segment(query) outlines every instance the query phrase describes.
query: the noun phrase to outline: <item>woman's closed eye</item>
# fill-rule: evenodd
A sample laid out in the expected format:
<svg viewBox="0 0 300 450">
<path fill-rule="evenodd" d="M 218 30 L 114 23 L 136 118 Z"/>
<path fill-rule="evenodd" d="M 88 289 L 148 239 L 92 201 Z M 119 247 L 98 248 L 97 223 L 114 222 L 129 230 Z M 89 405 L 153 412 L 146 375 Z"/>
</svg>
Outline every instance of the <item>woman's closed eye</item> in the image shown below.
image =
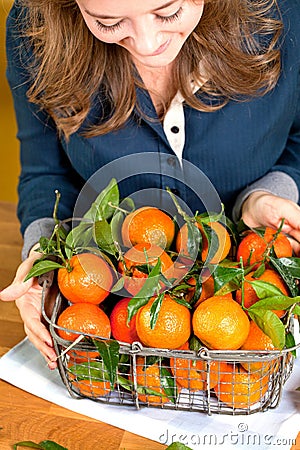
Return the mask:
<svg viewBox="0 0 300 450">
<path fill-rule="evenodd" d="M 122 21 L 115 23 L 117 24 L 109 25 L 105 25 L 98 20 L 96 20 L 96 25 L 99 30 L 99 31 L 104 32 L 114 32 L 120 30 L 122 26 Z"/>
<path fill-rule="evenodd" d="M 157 19 L 163 22 L 168 23 L 175 21 L 179 19 L 181 19 L 180 18 L 182 14 L 182 7 L 180 7 L 176 12 L 170 15 L 166 16 L 157 15 Z"/>
<path fill-rule="evenodd" d="M 111 25 L 106 25 L 104 24 L 98 20 L 96 20 L 96 25 L 98 29 L 102 32 L 110 32 L 112 33 L 117 31 L 121 29 L 123 25 L 123 20 Z M 182 7 L 180 7 L 176 12 L 170 15 L 166 16 L 156 15 L 156 19 L 164 23 L 171 23 L 175 21 L 180 19 L 182 12 Z"/>
</svg>

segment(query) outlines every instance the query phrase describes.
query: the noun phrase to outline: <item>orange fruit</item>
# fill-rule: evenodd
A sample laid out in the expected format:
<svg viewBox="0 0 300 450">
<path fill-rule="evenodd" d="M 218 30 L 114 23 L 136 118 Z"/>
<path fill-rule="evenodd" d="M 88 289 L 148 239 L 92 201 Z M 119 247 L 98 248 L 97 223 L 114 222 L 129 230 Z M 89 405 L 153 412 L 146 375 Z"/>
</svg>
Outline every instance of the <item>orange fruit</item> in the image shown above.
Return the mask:
<svg viewBox="0 0 300 450">
<path fill-rule="evenodd" d="M 188 339 L 191 333 L 191 315 L 189 309 L 172 299 L 169 294 L 165 294 L 161 306 L 156 323 L 153 329 L 151 329 L 151 308 L 156 297 L 151 298 L 146 305 L 139 309 L 136 316 L 136 327 L 139 338 L 142 344 L 149 347 L 175 349 L 183 345 Z"/>
<path fill-rule="evenodd" d="M 195 304 L 195 308 L 201 303 L 205 300 L 209 298 L 214 296 L 215 289 L 214 286 L 214 281 L 213 276 L 210 275 L 209 277 L 205 278 L 202 284 L 202 288 L 201 293 L 199 298 Z"/>
<path fill-rule="evenodd" d="M 173 274 L 173 262 L 168 254 L 158 246 L 147 243 L 140 243 L 129 249 L 124 256 L 124 261 L 120 261 L 118 265 L 118 270 L 124 278 L 124 287 L 133 296 L 137 294 L 144 284 L 148 274 L 140 270 L 138 266 L 142 266 L 149 265 L 150 269 L 155 266 L 159 258 L 161 262 L 161 271 L 167 278 L 171 278 Z"/>
<path fill-rule="evenodd" d="M 209 373 L 209 389 L 213 388 L 223 376 L 223 372 L 227 370 L 227 362 L 213 361 L 209 363 L 207 361 L 199 359 L 187 359 L 183 357 L 182 358 L 176 357 L 178 358 L 170 358 L 170 367 L 177 384 L 181 387 L 194 391 L 207 389 L 208 371 Z M 189 349 L 188 343 L 181 347 L 180 350 Z"/>
<path fill-rule="evenodd" d="M 237 408 L 246 409 L 258 402 L 262 401 L 263 398 L 268 389 L 268 376 L 261 376 L 247 372 L 244 368 L 238 365 L 228 365 L 229 370 L 225 374 L 224 372 L 222 378 L 214 388 L 215 393 L 219 400 L 232 408 Z"/>
<path fill-rule="evenodd" d="M 99 352 L 97 351 L 77 350 L 74 350 L 73 348 L 67 352 L 70 358 L 70 360 L 79 364 L 83 362 L 92 361 L 94 361 L 98 356 L 99 358 Z"/>
<path fill-rule="evenodd" d="M 205 369 L 205 365 L 203 360 L 196 360 L 183 358 L 175 358 L 171 357 L 170 360 L 170 365 L 171 371 L 178 386 L 192 390 L 205 390 L 205 383 L 202 374 Z M 180 350 L 186 350 L 190 348 L 187 342 L 186 344 L 181 347 L 180 346 Z"/>
<path fill-rule="evenodd" d="M 169 248 L 174 238 L 175 232 L 175 225 L 173 221 L 166 213 L 155 207 L 145 206 L 147 207 L 142 207 L 127 215 L 122 225 L 121 232 L 123 243 L 126 247 L 130 247 L 140 243 L 148 243 L 157 245 L 163 248 Z"/>
<path fill-rule="evenodd" d="M 218 239 L 218 248 L 214 254 L 210 258 L 209 263 L 213 264 L 217 264 L 228 256 L 231 248 L 231 239 L 229 234 L 226 228 L 219 222 L 209 222 L 208 224 L 213 230 L 216 234 Z M 188 229 L 187 224 L 184 224 L 179 231 L 177 235 L 176 242 L 176 250 L 181 256 L 185 256 L 190 257 L 187 244 L 188 242 Z M 202 250 L 201 257 L 202 261 L 206 261 L 209 252 L 209 248 L 208 241 L 205 235 L 202 227 L 200 223 L 195 222 L 195 226 L 197 226 L 202 234 Z"/>
<path fill-rule="evenodd" d="M 124 298 L 119 300 L 113 308 L 110 317 L 111 328 L 112 336 L 117 340 L 128 343 L 132 343 L 139 340 L 136 330 L 136 316 L 133 317 L 127 325 L 128 315 L 128 304 L 132 298 Z"/>
<path fill-rule="evenodd" d="M 160 373 L 160 368 L 157 362 L 151 365 L 146 365 L 146 359 L 142 357 L 137 357 L 136 362 L 136 377 L 138 394 L 138 399 L 143 402 L 151 404 L 156 403 L 165 403 L 170 401 L 165 392 L 162 383 Z M 145 392 L 145 394 L 141 392 L 144 388 L 157 392 L 157 395 Z M 170 377 L 172 376 L 170 372 Z M 132 375 L 130 378 L 132 379 Z"/>
<path fill-rule="evenodd" d="M 72 382 L 73 387 L 75 388 L 84 396 L 92 398 L 95 398 L 107 395 L 111 390 L 109 381 L 97 381 L 93 380 L 92 382 L 88 380 L 85 379 L 79 380 L 74 379 Z"/>
<path fill-rule="evenodd" d="M 79 303 L 68 306 L 59 316 L 57 322 L 57 326 L 68 329 L 66 330 L 62 330 L 58 329 L 57 332 L 60 337 L 66 340 L 72 341 L 76 340 L 79 334 L 90 334 L 105 338 L 109 338 L 111 333 L 111 328 L 109 318 L 97 305 L 86 303 Z M 76 331 L 78 333 L 73 333 L 72 331 Z"/>
<path fill-rule="evenodd" d="M 89 378 L 81 378 L 76 376 L 75 374 L 77 371 L 76 369 L 77 365 L 72 363 L 72 360 L 68 364 L 68 371 L 67 375 L 72 385 L 72 387 L 85 397 L 94 398 L 100 397 L 108 394 L 111 390 L 110 382 L 105 379 L 105 370 L 103 367 L 103 363 L 99 362 L 99 378 L 103 378 L 103 380 L 94 378 L 90 376 Z M 70 371 L 73 369 L 73 372 Z"/>
<path fill-rule="evenodd" d="M 86 303 L 99 304 L 108 296 L 113 283 L 113 278 L 112 271 L 107 262 L 97 255 L 90 253 L 81 253 L 83 254 L 74 255 L 69 261 L 70 271 L 67 267 L 58 269 L 57 280 L 59 288 L 64 297 L 72 303 L 78 303 L 82 302 Z"/>
<path fill-rule="evenodd" d="M 244 291 L 244 307 L 248 308 L 258 301 L 259 301 L 259 297 L 257 296 L 255 291 L 251 284 L 246 281 L 253 281 L 258 280 L 268 282 L 278 288 L 282 293 L 284 295 L 288 296 L 289 292 L 287 287 L 284 281 L 280 275 L 275 270 L 271 269 L 266 269 L 263 274 L 256 278 L 253 277 L 255 271 L 251 272 L 245 276 Z M 241 289 L 236 291 L 236 301 L 240 304 L 242 304 L 242 293 Z M 277 310 L 279 311 L 274 311 L 280 318 L 285 314 L 285 310 Z"/>
<path fill-rule="evenodd" d="M 273 241 L 276 230 L 269 227 L 266 227 L 263 238 L 253 231 L 249 232 L 241 241 L 238 247 L 237 252 L 236 258 L 238 262 L 242 258 L 244 266 L 252 265 L 253 264 L 262 262 L 264 254 L 266 251 L 268 246 L 270 246 L 272 241 Z M 279 233 L 277 237 L 273 243 L 275 253 L 277 258 L 286 257 L 291 257 L 293 253 L 291 244 L 285 234 Z"/>
<path fill-rule="evenodd" d="M 258 326 L 255 322 L 251 320 L 250 323 L 250 330 L 247 339 L 241 347 L 242 350 L 266 350 L 271 351 L 276 349 L 272 341 Z M 259 371 L 263 373 L 267 372 L 271 367 L 274 363 L 274 361 L 256 362 L 249 362 L 245 361 L 240 364 L 247 370 L 253 372 Z"/>
<path fill-rule="evenodd" d="M 232 299 L 230 295 L 214 296 L 207 299 L 198 305 L 194 312 L 192 322 L 194 333 L 204 345 L 211 349 L 228 350 L 232 350 L 239 349 L 245 341 L 248 335 L 250 326 L 249 320 L 246 314 L 238 303 Z"/>
</svg>

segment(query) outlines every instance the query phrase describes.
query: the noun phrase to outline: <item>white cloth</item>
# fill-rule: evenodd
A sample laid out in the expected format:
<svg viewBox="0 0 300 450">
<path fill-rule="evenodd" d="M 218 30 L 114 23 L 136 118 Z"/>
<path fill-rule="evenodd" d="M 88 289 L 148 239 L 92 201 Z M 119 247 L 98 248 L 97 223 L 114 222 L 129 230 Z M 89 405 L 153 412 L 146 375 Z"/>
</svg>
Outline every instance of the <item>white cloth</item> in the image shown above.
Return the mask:
<svg viewBox="0 0 300 450">
<path fill-rule="evenodd" d="M 210 450 L 214 448 L 219 448 L 224 450 L 239 449 L 269 450 L 271 448 L 280 448 L 280 450 L 289 450 L 295 441 L 297 434 L 300 429 L 300 392 L 295 389 L 300 386 L 300 361 L 296 359 L 293 373 L 285 384 L 282 398 L 279 405 L 276 409 L 247 416 L 214 415 L 210 416 L 203 413 L 166 410 L 154 408 L 142 408 L 138 410 L 132 407 L 116 406 L 93 402 L 87 399 L 79 400 L 71 398 L 61 380 L 57 371 L 51 372 L 47 367 L 44 360 L 36 349 L 25 339 L 0 359 L 0 378 L 32 394 L 73 411 L 120 428 L 166 445 L 176 441 L 182 442 L 194 450 Z"/>
</svg>

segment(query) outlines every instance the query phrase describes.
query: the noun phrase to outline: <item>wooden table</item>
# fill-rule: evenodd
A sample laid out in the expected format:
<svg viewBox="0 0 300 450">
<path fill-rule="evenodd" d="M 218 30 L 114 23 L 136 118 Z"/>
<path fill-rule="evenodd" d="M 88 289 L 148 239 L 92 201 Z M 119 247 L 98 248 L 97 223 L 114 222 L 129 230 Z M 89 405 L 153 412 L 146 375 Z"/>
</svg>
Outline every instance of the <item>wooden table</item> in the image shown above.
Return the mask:
<svg viewBox="0 0 300 450">
<path fill-rule="evenodd" d="M 32 395 L 1 380 L 0 381 L 0 450 L 10 450 L 16 441 L 28 440 L 39 442 L 46 439 L 53 440 L 71 450 L 154 450 L 165 449 L 165 446 L 153 441 L 143 438 L 120 429 L 70 411 Z M 8 285 L 13 279 L 15 271 L 20 262 L 20 252 L 22 243 L 14 205 L 8 203 L 0 202 L 0 290 Z M 23 326 L 14 302 L 0 302 L 0 357 L 25 337 Z"/>
</svg>

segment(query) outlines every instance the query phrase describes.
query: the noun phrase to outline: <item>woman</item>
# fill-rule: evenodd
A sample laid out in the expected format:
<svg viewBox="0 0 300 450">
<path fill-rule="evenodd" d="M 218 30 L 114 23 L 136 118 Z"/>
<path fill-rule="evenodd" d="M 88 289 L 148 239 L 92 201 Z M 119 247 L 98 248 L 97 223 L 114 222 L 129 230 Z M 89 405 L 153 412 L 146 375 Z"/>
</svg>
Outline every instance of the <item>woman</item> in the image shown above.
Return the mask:
<svg viewBox="0 0 300 450">
<path fill-rule="evenodd" d="M 280 0 L 278 6 L 275 0 L 170 0 L 147 0 L 143 2 L 126 0 L 18 0 L 11 10 L 7 25 L 8 78 L 13 94 L 21 144 L 22 171 L 20 175 L 18 212 L 24 237 L 23 261 L 12 284 L 1 293 L 2 300 L 16 300 L 29 338 L 45 357 L 51 369 L 57 367 L 50 335 L 40 321 L 40 288 L 35 280 L 23 283 L 24 277 L 37 256 L 34 247 L 41 235 L 49 234 L 52 227 L 53 192 L 56 188 L 63 194 L 59 211 L 60 218 L 71 217 L 76 199 L 84 183 L 98 169 L 123 156 L 143 151 L 170 155 L 169 163 L 175 165 L 182 159 L 189 161 L 204 172 L 216 188 L 228 214 L 236 220 L 241 217 L 250 226 L 279 226 L 281 219 L 285 218 L 284 230 L 292 239 L 295 252 L 300 253 L 300 210 L 297 204 L 300 184 L 300 72 L 300 0 Z M 163 177 L 144 176 L 134 178 L 134 189 L 145 187 L 165 188 L 171 182 Z M 170 187 L 184 199 L 184 189 L 174 178 Z M 130 188 L 125 182 L 122 194 L 127 195 Z"/>
</svg>

